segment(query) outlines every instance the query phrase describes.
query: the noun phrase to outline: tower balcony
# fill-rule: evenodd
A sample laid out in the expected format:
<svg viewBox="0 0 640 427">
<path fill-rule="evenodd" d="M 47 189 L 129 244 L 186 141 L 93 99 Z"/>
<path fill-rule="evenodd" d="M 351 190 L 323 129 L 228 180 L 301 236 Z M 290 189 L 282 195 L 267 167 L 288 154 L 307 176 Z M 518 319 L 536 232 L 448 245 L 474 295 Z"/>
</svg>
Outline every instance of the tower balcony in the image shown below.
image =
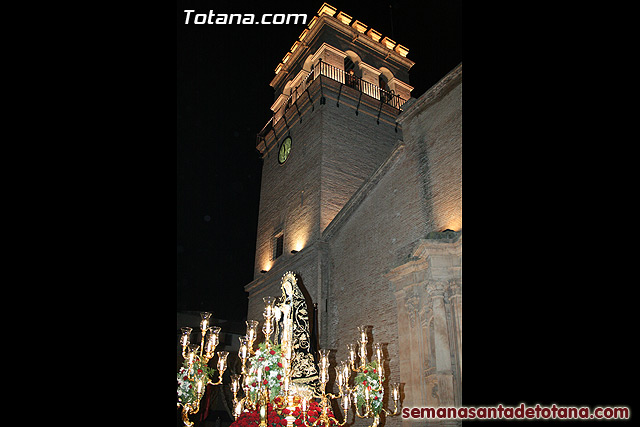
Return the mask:
<svg viewBox="0 0 640 427">
<path fill-rule="evenodd" d="M 280 95 L 272 108 L 274 114 L 257 135 L 257 145 L 264 144 L 265 139 L 269 133 L 274 131 L 276 125 L 282 120 L 287 120 L 287 112 L 292 109 L 299 112 L 300 104 L 312 101 L 319 94 L 321 99 L 320 104 L 324 103 L 324 97 L 323 90 L 328 88 L 337 89 L 340 95 L 351 90 L 358 100 L 358 104 L 364 103 L 375 105 L 379 113 L 385 106 L 385 112 L 391 107 L 397 116 L 402 110 L 402 106 L 407 100 L 392 90 L 383 88 L 353 74 L 349 73 L 326 62 L 320 61 L 309 71 L 303 71 L 293 80 L 299 83 L 285 94 Z"/>
</svg>

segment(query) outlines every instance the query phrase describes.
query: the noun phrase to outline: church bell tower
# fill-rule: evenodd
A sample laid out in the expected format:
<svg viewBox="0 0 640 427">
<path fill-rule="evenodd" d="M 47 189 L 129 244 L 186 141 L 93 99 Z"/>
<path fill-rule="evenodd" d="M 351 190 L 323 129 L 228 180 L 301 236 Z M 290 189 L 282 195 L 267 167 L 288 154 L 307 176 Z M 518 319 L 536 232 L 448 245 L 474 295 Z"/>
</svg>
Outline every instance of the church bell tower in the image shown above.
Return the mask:
<svg viewBox="0 0 640 427">
<path fill-rule="evenodd" d="M 262 320 L 263 296 L 279 296 L 281 278 L 284 272 L 293 270 L 316 308 L 314 316 L 321 347 L 326 343 L 327 291 L 331 279 L 326 230 L 363 183 L 374 174 L 402 138 L 402 130 L 396 121 L 413 89 L 408 83 L 408 73 L 414 62 L 407 58 L 408 49 L 365 24 L 325 3 L 313 17 L 275 68 L 275 75 L 270 84 L 275 90 L 275 99 L 271 107 L 273 115 L 257 136 L 256 146 L 263 160 L 263 165 L 254 272 L 254 280 L 244 287 L 249 294 L 248 319 Z"/>
</svg>

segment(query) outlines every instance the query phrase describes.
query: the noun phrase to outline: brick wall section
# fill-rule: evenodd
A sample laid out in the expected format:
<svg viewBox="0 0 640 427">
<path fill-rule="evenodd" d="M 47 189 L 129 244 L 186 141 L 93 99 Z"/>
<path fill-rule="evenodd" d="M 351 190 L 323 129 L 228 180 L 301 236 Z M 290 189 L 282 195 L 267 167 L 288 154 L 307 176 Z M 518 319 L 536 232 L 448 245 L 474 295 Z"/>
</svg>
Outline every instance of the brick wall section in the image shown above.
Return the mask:
<svg viewBox="0 0 640 427">
<path fill-rule="evenodd" d="M 457 231 L 462 228 L 462 104 L 461 64 L 433 87 L 440 90 L 430 90 L 418 100 L 398 120 L 402 126 L 404 138 L 409 152 L 419 160 L 423 185 L 423 198 L 426 202 L 427 217 L 429 231 L 441 231 L 447 228 Z M 432 96 L 430 92 L 435 92 Z"/>
<path fill-rule="evenodd" d="M 339 107 L 333 102 L 329 102 L 324 106 L 322 118 L 323 122 L 322 171 L 321 224 L 320 229 L 324 230 L 334 217 L 362 184 L 377 168 L 387 158 L 400 134 L 395 132 L 394 127 L 387 124 L 377 125 L 374 119 L 365 113 L 368 107 L 361 106 L 361 110 L 356 117 L 354 109 L 348 106 L 357 103 L 347 97 L 346 92 L 355 92 L 351 88 L 343 87 Z M 376 113 L 372 108 L 370 113 Z"/>
<path fill-rule="evenodd" d="M 296 125 L 291 127 L 292 147 L 287 161 L 281 166 L 278 161 L 278 146 L 289 132 L 284 128 L 279 129 L 277 145 L 264 156 L 256 245 L 255 278 L 260 276 L 260 270 L 270 270 L 272 266 L 272 238 L 274 233 L 281 228 L 284 232 L 284 256 L 288 255 L 292 249 L 300 249 L 297 245 L 303 245 L 318 238 L 320 217 L 320 183 L 323 123 L 322 112 L 317 109 L 312 113 L 307 113 L 302 122 L 291 120 L 291 109 L 288 113 L 289 123 L 295 121 Z"/>
<path fill-rule="evenodd" d="M 331 278 L 329 296 L 329 348 L 337 349 L 336 360 L 344 360 L 347 356 L 346 345 L 357 338 L 356 327 L 362 324 L 373 326 L 369 347 L 370 355 L 373 341 L 388 343 L 385 354 L 389 360 L 387 370 L 391 383 L 400 381 L 399 370 L 397 314 L 394 292 L 385 276 L 389 266 L 397 264 L 402 257 L 400 249 L 409 245 L 425 233 L 418 175 L 413 160 L 403 154 L 330 242 Z M 385 425 L 399 425 L 390 418 Z"/>
</svg>

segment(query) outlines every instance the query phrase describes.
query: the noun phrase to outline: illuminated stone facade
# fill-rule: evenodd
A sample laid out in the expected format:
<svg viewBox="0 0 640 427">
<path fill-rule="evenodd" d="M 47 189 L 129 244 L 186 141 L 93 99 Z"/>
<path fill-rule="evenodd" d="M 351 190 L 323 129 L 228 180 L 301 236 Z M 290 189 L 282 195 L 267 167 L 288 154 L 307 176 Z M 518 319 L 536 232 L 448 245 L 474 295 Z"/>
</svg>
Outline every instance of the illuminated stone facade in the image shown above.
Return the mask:
<svg viewBox="0 0 640 427">
<path fill-rule="evenodd" d="M 254 280 L 244 288 L 249 294 L 248 318 L 262 321 L 263 296 L 280 294 L 279 281 L 285 270 L 295 271 L 316 307 L 319 346 L 334 350 L 335 360 L 346 359 L 346 345 L 356 339 L 356 325 L 372 325 L 373 340 L 384 343 L 390 381 L 402 381 L 404 406 L 460 406 L 462 361 L 461 319 L 462 301 L 461 251 L 462 245 L 461 178 L 462 64 L 417 99 L 410 97 L 408 49 L 325 4 L 314 18 L 279 66 L 271 85 L 275 89 L 274 116 L 257 137 L 257 147 L 264 159 L 257 236 Z M 281 164 L 278 157 L 279 146 L 288 135 L 293 141 L 288 159 Z M 283 252 L 277 258 L 276 243 L 279 235 L 283 235 Z M 387 426 L 400 425 L 400 416 L 385 420 Z"/>
</svg>

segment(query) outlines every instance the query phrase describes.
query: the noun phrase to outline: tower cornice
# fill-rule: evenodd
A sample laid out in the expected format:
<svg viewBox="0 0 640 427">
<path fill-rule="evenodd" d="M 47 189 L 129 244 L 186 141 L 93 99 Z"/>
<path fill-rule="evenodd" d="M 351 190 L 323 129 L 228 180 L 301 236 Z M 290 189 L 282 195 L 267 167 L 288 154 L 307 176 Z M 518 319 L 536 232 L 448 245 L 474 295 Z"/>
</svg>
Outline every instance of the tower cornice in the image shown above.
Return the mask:
<svg viewBox="0 0 640 427">
<path fill-rule="evenodd" d="M 342 12 L 333 14 L 342 18 L 339 19 L 323 11 L 325 4 L 319 11 L 320 15 L 312 18 L 308 25 L 276 68 L 276 74 L 269 85 L 275 88 L 284 82 L 287 77 L 303 59 L 314 53 L 317 48 L 318 37 L 325 28 L 330 28 L 346 36 L 355 44 L 369 49 L 379 54 L 386 60 L 409 70 L 415 63 L 406 57 L 409 50 L 405 47 L 391 40 L 387 37 L 381 38 L 381 34 L 370 27 L 367 31 L 367 26 L 354 19 L 351 25 L 346 24 L 347 20 L 341 17 L 345 16 Z M 312 53 L 312 47 L 316 47 Z"/>
</svg>

